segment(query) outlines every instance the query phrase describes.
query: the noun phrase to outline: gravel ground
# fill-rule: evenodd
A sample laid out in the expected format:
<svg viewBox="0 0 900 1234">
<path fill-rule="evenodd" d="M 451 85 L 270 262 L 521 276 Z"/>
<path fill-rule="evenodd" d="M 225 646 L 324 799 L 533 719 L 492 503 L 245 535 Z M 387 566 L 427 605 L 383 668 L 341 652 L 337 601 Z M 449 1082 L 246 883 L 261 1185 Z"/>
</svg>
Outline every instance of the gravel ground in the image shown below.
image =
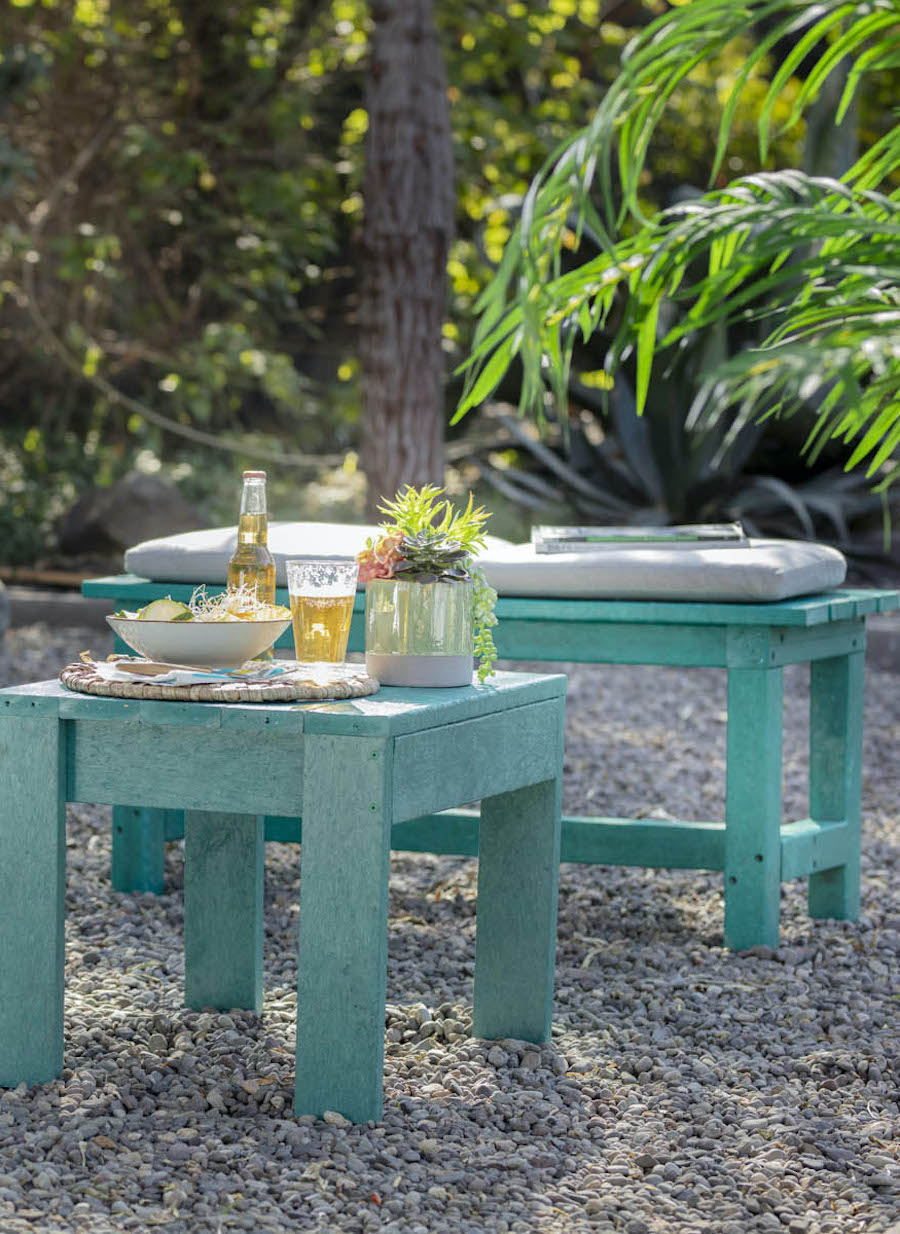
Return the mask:
<svg viewBox="0 0 900 1234">
<path fill-rule="evenodd" d="M 807 920 L 803 880 L 783 888 L 781 948 L 736 957 L 722 949 L 722 878 L 695 873 L 562 866 L 555 1022 L 552 1047 L 476 1040 L 468 1036 L 475 916 L 475 862 L 427 855 L 396 855 L 392 874 L 384 1121 L 364 1126 L 291 1117 L 299 852 L 274 844 L 267 850 L 265 1014 L 187 1012 L 181 1005 L 182 853 L 169 845 L 166 895 L 116 895 L 109 887 L 109 811 L 101 807 L 70 806 L 65 1071 L 60 1082 L 0 1095 L 0 1231 L 5 1234 L 157 1229 L 175 1232 L 326 1230 L 439 1234 L 443 1231 L 623 1231 L 627 1234 L 900 1232 L 900 1058 L 898 1026 L 900 693 L 896 674 L 869 673 L 864 788 L 863 915 L 856 924 Z M 688 818 L 723 817 L 725 681 L 715 672 L 571 666 L 568 711 L 566 812 Z M 51 677 L 83 648 L 105 653 L 102 633 L 31 626 L 6 634 L 14 681 Z M 785 810 L 790 818 L 805 814 L 805 675 L 786 673 Z"/>
</svg>

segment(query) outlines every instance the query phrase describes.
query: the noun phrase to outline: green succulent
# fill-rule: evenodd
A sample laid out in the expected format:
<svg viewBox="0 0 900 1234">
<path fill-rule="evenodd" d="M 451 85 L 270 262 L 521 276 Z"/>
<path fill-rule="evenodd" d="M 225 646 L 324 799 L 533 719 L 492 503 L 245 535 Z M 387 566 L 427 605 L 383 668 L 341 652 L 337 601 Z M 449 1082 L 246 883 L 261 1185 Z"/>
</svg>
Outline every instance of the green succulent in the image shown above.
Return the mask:
<svg viewBox="0 0 900 1234">
<path fill-rule="evenodd" d="M 448 581 L 466 581 L 469 577 L 467 565 L 468 551 L 455 540 L 449 540 L 441 533 L 432 529 L 425 529 L 413 535 L 404 535 L 397 548 L 403 558 L 395 565 L 395 576 L 411 581 L 427 582 Z"/>
<path fill-rule="evenodd" d="M 408 485 L 391 501 L 385 501 L 378 509 L 390 518 L 390 523 L 383 525 L 381 529 L 386 535 L 399 532 L 406 538 L 415 539 L 417 549 L 420 544 L 452 546 L 466 556 L 473 556 L 485 547 L 484 525 L 490 516 L 482 507 L 475 508 L 471 493 L 465 510 L 456 510 L 447 498 L 438 500 L 445 490 L 432 485 L 426 485 L 418 489 Z"/>
</svg>

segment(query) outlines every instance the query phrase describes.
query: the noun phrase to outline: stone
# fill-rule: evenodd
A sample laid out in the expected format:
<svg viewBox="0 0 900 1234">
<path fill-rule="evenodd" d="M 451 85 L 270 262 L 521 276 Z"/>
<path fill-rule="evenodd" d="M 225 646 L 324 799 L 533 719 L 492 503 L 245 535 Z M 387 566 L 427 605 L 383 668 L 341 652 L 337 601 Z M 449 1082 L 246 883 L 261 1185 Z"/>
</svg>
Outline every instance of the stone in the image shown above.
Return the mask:
<svg viewBox="0 0 900 1234">
<path fill-rule="evenodd" d="M 70 555 L 88 554 L 115 555 L 144 540 L 202 528 L 210 524 L 202 512 L 173 485 L 160 476 L 133 471 L 107 488 L 93 488 L 82 494 L 73 505 L 58 518 L 55 529 L 60 551 Z"/>
<path fill-rule="evenodd" d="M 896 1012 L 894 970 L 900 927 L 900 883 L 896 878 L 896 733 L 900 720 L 897 674 L 874 672 L 866 684 L 873 723 L 864 726 L 868 924 L 808 920 L 802 879 L 783 888 L 785 945 L 818 955 L 816 980 L 786 963 L 731 954 L 722 948 L 721 874 L 569 866 L 564 873 L 551 1041 L 540 1045 L 419 1034 L 422 1023 L 468 1025 L 474 921 L 441 886 L 474 896 L 477 865 L 465 858 L 396 852 L 391 862 L 391 931 L 388 1024 L 412 1035 L 386 1052 L 384 1119 L 366 1126 L 290 1114 L 294 1051 L 299 849 L 286 844 L 266 847 L 266 1014 L 180 1007 L 180 973 L 166 964 L 182 945 L 183 914 L 178 847 L 168 848 L 166 894 L 116 893 L 109 884 L 109 807 L 68 806 L 66 1058 L 60 1080 L 0 1092 L 0 1206 L 8 1225 L 95 1234 L 165 1229 L 173 1234 L 326 1230 L 508 1234 L 578 1230 L 623 1234 L 849 1234 L 874 1211 L 880 1234 L 897 1234 L 895 1142 L 897 1060 L 887 1047 Z M 606 665 L 572 670 L 567 717 L 567 811 L 646 816 L 657 788 L 676 817 L 721 817 L 713 773 L 722 769 L 724 679 L 716 671 L 637 670 Z M 52 678 L 84 646 L 103 656 L 112 646 L 83 642 L 80 631 L 15 626 L 7 632 L 15 681 Z M 785 689 L 785 817 L 802 817 L 806 809 L 806 697 Z M 529 1050 L 541 1057 L 540 1067 L 523 1070 Z M 638 1082 L 619 1082 L 620 1068 L 638 1075 Z"/>
</svg>

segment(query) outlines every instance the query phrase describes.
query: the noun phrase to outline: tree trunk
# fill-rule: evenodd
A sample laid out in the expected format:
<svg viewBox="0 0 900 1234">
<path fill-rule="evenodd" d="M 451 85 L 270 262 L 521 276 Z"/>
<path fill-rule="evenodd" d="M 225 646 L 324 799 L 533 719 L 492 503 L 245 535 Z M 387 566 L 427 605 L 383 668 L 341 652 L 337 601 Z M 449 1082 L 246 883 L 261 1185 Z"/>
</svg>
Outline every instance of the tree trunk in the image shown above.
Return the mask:
<svg viewBox="0 0 900 1234">
<path fill-rule="evenodd" d="M 365 209 L 361 275 L 362 463 L 368 479 L 367 515 L 377 520 L 377 504 L 404 484 L 443 483 L 444 430 L 442 326 L 446 299 L 446 266 L 454 216 L 453 167 L 445 72 L 430 0 L 373 0 L 371 9 L 374 25 L 367 102 L 369 121 L 364 182 Z"/>
</svg>

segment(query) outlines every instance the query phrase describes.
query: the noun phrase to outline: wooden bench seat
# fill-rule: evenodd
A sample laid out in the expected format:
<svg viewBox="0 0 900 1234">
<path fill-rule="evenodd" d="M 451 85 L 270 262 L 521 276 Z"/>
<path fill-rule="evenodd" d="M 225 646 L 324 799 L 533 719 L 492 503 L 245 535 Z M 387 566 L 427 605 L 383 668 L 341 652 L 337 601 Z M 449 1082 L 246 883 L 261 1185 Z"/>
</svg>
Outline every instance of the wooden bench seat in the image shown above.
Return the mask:
<svg viewBox="0 0 900 1234">
<path fill-rule="evenodd" d="M 813 917 L 852 918 L 858 914 L 862 720 L 866 617 L 900 607 L 900 591 L 844 589 L 816 595 L 762 604 L 499 597 L 495 638 L 502 659 L 513 661 L 600 663 L 722 668 L 728 675 L 728 717 L 725 821 L 686 821 L 577 817 L 563 817 L 561 860 L 601 864 L 722 870 L 725 882 L 724 940 L 734 949 L 777 944 L 780 884 L 789 878 L 809 878 L 808 910 Z M 119 807 L 113 812 L 113 883 L 121 890 L 162 888 L 164 840 L 178 837 L 184 824 L 177 813 Z M 810 664 L 809 818 L 783 822 L 781 803 L 782 717 L 782 669 L 792 663 Z M 395 849 L 474 855 L 477 845 L 477 814 L 458 812 L 404 822 L 391 837 Z M 84 594 L 109 598 L 110 610 L 136 607 L 162 595 L 188 600 L 193 587 L 124 575 L 86 581 Z M 300 820 L 271 817 L 266 820 L 267 839 L 300 840 Z M 363 593 L 356 602 L 349 650 L 363 650 Z M 291 646 L 289 631 L 281 644 Z"/>
</svg>

